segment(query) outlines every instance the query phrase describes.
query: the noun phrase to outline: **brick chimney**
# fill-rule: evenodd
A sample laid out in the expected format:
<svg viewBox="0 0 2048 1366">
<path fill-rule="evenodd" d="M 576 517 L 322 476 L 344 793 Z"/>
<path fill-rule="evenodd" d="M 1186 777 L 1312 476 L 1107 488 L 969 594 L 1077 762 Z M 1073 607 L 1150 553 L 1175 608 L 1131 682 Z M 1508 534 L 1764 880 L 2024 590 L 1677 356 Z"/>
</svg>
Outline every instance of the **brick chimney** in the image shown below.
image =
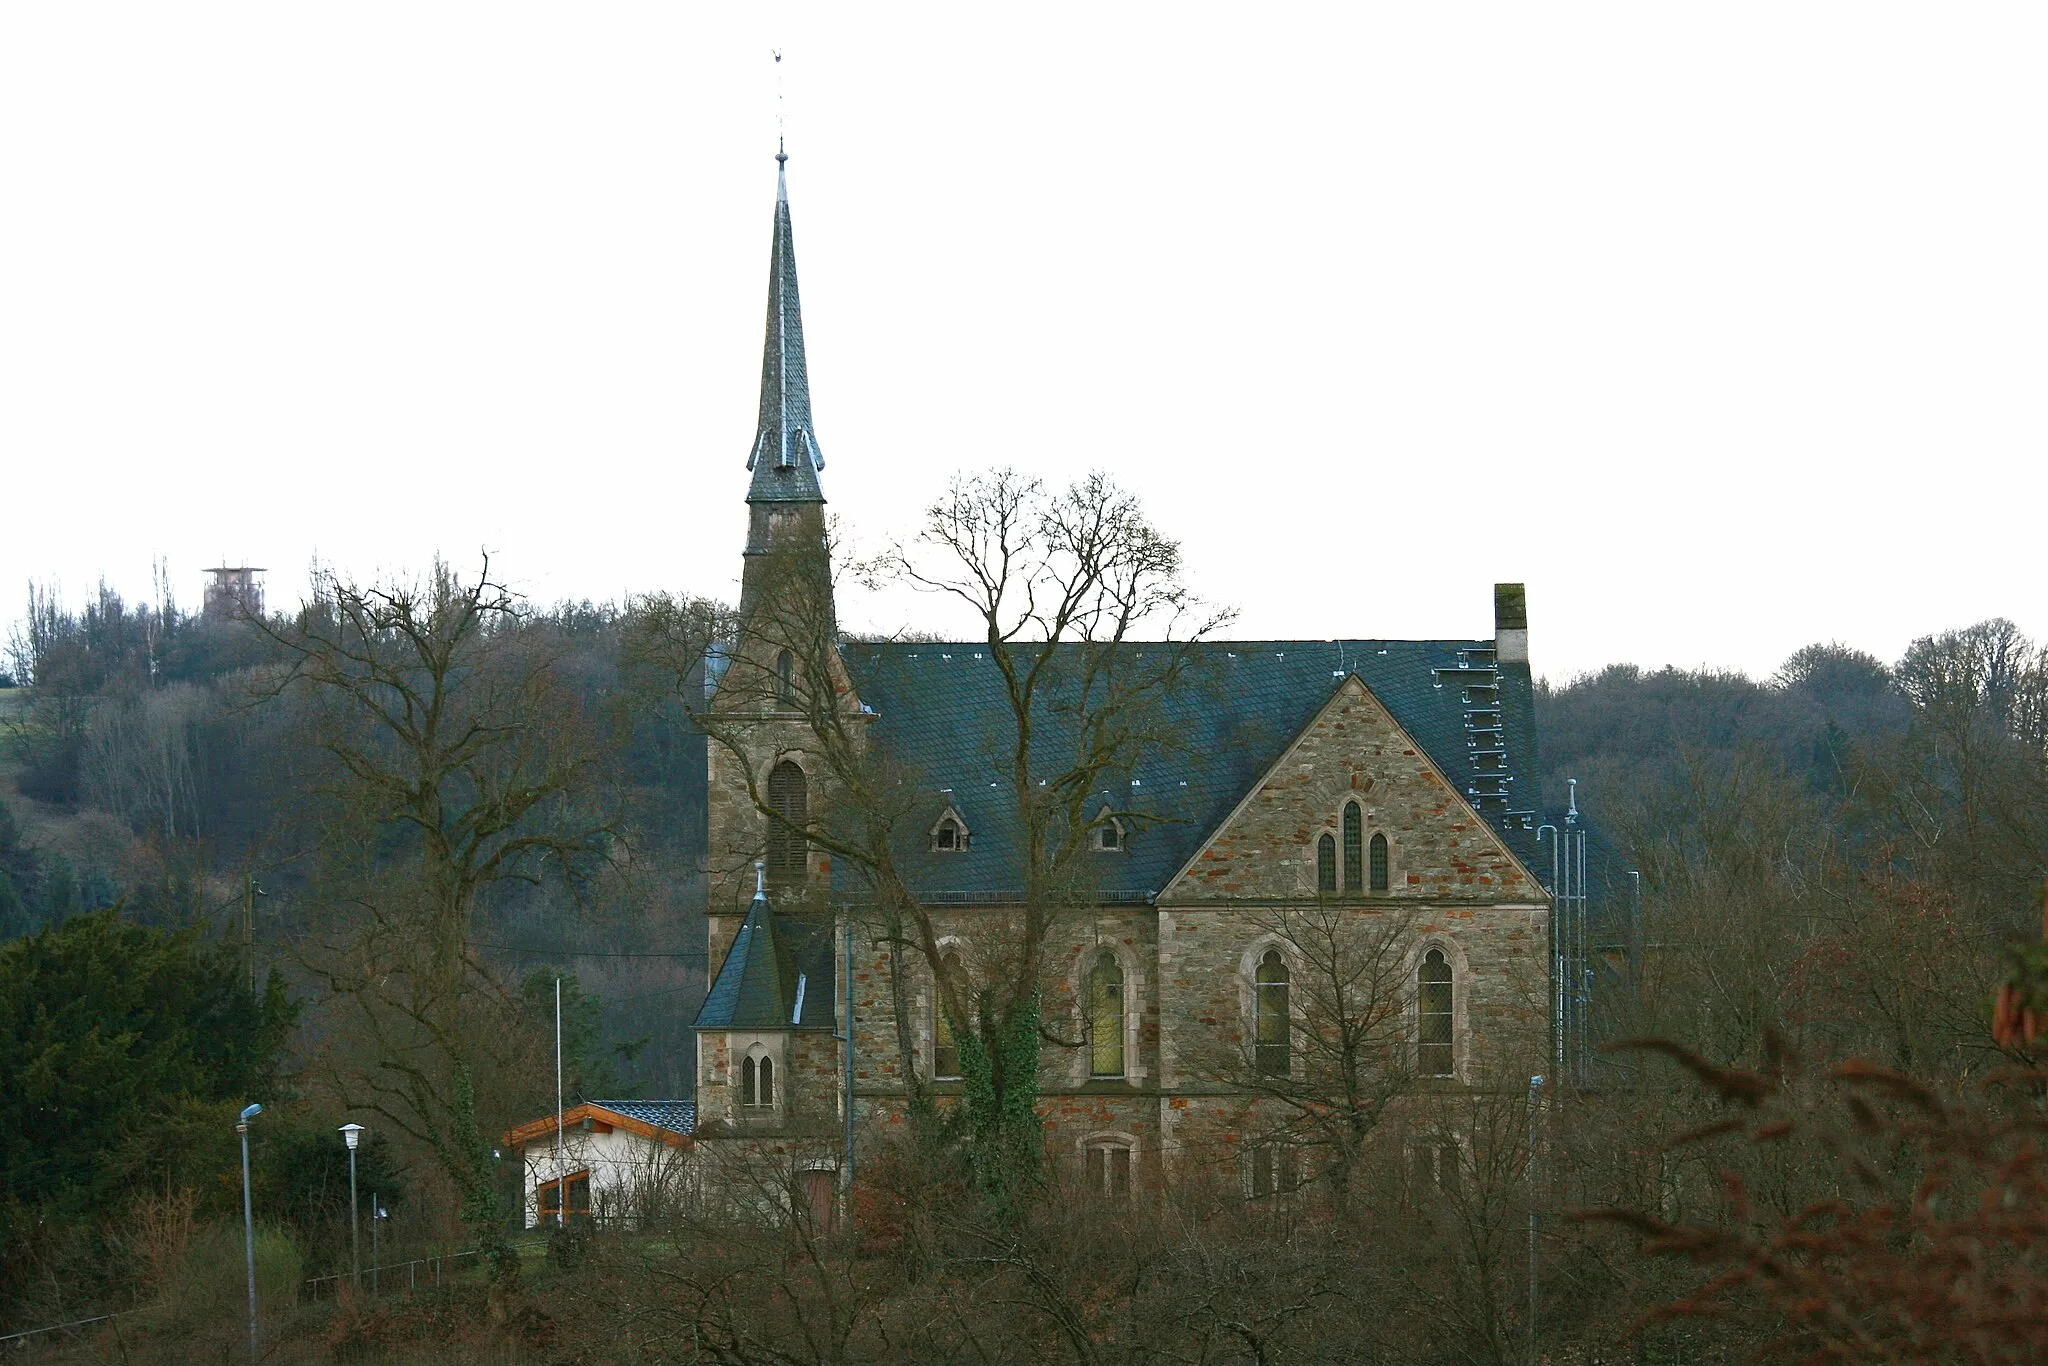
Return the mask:
<svg viewBox="0 0 2048 1366">
<path fill-rule="evenodd" d="M 1520 583 L 1497 583 L 1494 587 L 1496 659 L 1499 664 L 1515 663 L 1525 665 L 1529 664 L 1529 648 L 1525 585 Z"/>
</svg>

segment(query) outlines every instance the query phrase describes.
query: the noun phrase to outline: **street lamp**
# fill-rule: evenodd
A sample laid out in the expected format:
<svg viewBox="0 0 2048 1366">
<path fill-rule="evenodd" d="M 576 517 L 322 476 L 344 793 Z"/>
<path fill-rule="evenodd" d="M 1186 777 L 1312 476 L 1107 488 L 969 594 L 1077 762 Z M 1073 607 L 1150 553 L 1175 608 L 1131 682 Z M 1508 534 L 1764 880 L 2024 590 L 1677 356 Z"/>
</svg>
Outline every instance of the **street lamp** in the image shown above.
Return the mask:
<svg viewBox="0 0 2048 1366">
<path fill-rule="evenodd" d="M 252 1103 L 243 1109 L 235 1126 L 241 1142 L 249 1330 L 249 1349 L 252 1362 L 259 1359 L 257 1304 L 248 1134 L 250 1123 L 264 1109 L 260 1103 Z"/>
<path fill-rule="evenodd" d="M 360 1285 L 360 1256 L 357 1193 L 356 1151 L 365 1126 L 351 1122 L 339 1128 L 349 1154 L 351 1209 L 352 1283 Z"/>
</svg>

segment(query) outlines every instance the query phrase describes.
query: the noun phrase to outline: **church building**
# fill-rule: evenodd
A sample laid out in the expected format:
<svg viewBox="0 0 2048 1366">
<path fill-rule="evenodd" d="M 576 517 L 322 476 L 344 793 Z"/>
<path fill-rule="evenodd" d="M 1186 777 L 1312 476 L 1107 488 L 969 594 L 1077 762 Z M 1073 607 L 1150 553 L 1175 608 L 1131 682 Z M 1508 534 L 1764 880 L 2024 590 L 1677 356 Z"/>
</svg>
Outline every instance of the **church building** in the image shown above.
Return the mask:
<svg viewBox="0 0 2048 1366">
<path fill-rule="evenodd" d="M 1520 584 L 1496 584 L 1492 638 L 1412 640 L 1350 639 L 1204 642 L 1187 648 L 1188 675 L 1160 698 L 1164 738 L 1104 778 L 1073 902 L 1046 939 L 1041 992 L 1045 1035 L 1037 1101 L 1049 1161 L 1072 1181 L 1133 1200 L 1199 1175 L 1257 1197 L 1313 1178 L 1319 1158 L 1299 1121 L 1332 965 L 1289 928 L 1304 917 L 1372 957 L 1382 1059 L 1412 1096 L 1527 1086 L 1554 1046 L 1551 868 L 1557 831 L 1543 824 L 1525 598 Z M 695 1023 L 695 1149 L 710 1156 L 766 1157 L 791 1169 L 822 1218 L 862 1149 L 903 1121 L 909 1068 L 942 1106 L 960 1085 L 960 1046 L 938 1005 L 929 953 L 883 942 L 864 870 L 803 833 L 831 818 L 837 746 L 886 757 L 908 816 L 894 872 L 935 926 L 946 970 L 971 983 L 992 937 L 1009 931 L 1025 895 L 1017 804 L 995 759 L 1013 715 L 985 642 L 866 641 L 837 634 L 824 547 L 823 449 L 812 417 L 786 177 L 778 171 L 758 429 L 751 449 L 739 629 L 707 665 L 709 991 Z M 828 699 L 830 735 L 800 695 Z M 824 658 L 794 637 L 823 629 Z"/>
</svg>

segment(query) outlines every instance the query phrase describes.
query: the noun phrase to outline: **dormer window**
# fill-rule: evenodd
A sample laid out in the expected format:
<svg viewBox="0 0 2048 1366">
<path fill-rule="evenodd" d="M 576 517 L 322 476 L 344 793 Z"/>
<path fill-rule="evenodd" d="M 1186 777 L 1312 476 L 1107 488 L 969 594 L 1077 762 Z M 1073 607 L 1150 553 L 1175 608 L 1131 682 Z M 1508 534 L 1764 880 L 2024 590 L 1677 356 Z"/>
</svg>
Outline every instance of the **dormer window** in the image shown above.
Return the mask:
<svg viewBox="0 0 2048 1366">
<path fill-rule="evenodd" d="M 963 853 L 969 849 L 971 834 L 963 819 L 955 809 L 949 806 L 942 814 L 930 831 L 932 851 L 942 853 Z"/>
<path fill-rule="evenodd" d="M 1123 822 L 1112 814 L 1106 805 L 1098 814 L 1091 833 L 1092 847 L 1098 852 L 1126 852 L 1128 841 L 1128 831 Z"/>
</svg>

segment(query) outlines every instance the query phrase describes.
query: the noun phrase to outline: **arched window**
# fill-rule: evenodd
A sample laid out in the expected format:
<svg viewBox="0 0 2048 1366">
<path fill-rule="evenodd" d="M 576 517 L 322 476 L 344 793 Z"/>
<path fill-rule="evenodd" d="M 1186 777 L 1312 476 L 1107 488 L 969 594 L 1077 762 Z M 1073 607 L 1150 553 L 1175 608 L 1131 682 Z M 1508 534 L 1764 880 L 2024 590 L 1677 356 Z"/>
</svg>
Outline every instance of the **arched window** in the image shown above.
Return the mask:
<svg viewBox="0 0 2048 1366">
<path fill-rule="evenodd" d="M 1249 1181 L 1251 1198 L 1258 1199 L 1292 1192 L 1299 1184 L 1299 1173 L 1296 1149 L 1291 1145 L 1274 1142 L 1257 1143 L 1251 1148 Z"/>
<path fill-rule="evenodd" d="M 1279 951 L 1274 949 L 1266 951 L 1256 971 L 1254 1068 L 1260 1076 L 1287 1076 L 1291 1070 L 1291 1029 L 1288 969 Z"/>
<path fill-rule="evenodd" d="M 1328 893 L 1335 892 L 1337 888 L 1336 845 L 1334 837 L 1324 833 L 1317 842 L 1317 888 L 1319 892 Z"/>
<path fill-rule="evenodd" d="M 1085 1149 L 1087 1183 L 1092 1192 L 1117 1198 L 1129 1198 L 1131 1188 L 1132 1148 L 1127 1142 L 1112 1140 L 1089 1144 Z"/>
<path fill-rule="evenodd" d="M 1370 840 L 1368 870 L 1370 891 L 1383 894 L 1389 890 L 1389 851 L 1388 842 L 1384 834 L 1376 833 Z"/>
<path fill-rule="evenodd" d="M 1124 1045 L 1125 1041 L 1124 976 L 1114 953 L 1105 949 L 1096 956 L 1089 980 L 1090 1075 L 1100 1078 L 1119 1078 L 1125 1075 Z"/>
<path fill-rule="evenodd" d="M 766 1108 L 774 1105 L 774 1068 L 772 1057 L 749 1055 L 744 1060 L 742 1066 L 742 1105 L 747 1108 Z"/>
<path fill-rule="evenodd" d="M 805 879 L 807 842 L 802 834 L 786 825 L 784 820 L 800 827 L 807 821 L 807 777 L 795 762 L 786 759 L 775 765 L 769 776 L 767 789 L 768 805 L 784 819 L 770 819 L 767 846 L 767 876 L 773 883 L 799 883 Z"/>
<path fill-rule="evenodd" d="M 1342 826 L 1344 862 L 1343 869 L 1343 889 L 1347 892 L 1363 891 L 1362 830 L 1362 810 L 1356 802 L 1347 802 L 1344 809 Z"/>
<path fill-rule="evenodd" d="M 1453 1023 L 1454 1019 L 1453 971 L 1442 950 L 1432 947 L 1425 956 L 1419 970 L 1419 1024 L 1418 1071 L 1422 1076 L 1443 1077 L 1454 1075 Z"/>
<path fill-rule="evenodd" d="M 1437 1192 L 1456 1196 L 1460 1189 L 1461 1150 L 1455 1140 L 1424 1138 L 1416 1142 L 1413 1147 L 1414 1197 L 1419 1202 L 1431 1202 Z"/>
<path fill-rule="evenodd" d="M 795 703 L 794 666 L 793 656 L 787 649 L 778 654 L 776 661 L 776 693 L 778 700 L 784 703 Z"/>
<path fill-rule="evenodd" d="M 932 1012 L 933 1052 L 933 1078 L 938 1079 L 956 1079 L 960 1076 L 958 1047 L 935 980 Z M 944 977 L 959 986 L 961 982 L 961 966 L 959 956 L 952 952 L 946 952 L 941 959 Z"/>
</svg>

